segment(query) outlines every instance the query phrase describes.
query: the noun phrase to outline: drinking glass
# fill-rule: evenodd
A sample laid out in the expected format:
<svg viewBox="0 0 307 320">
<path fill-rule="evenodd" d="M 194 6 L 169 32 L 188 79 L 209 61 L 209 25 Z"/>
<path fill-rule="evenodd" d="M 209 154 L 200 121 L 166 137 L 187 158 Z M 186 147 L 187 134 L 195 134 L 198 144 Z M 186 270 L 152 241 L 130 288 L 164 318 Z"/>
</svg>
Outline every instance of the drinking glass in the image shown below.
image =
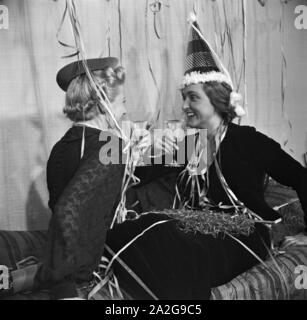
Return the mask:
<svg viewBox="0 0 307 320">
<path fill-rule="evenodd" d="M 143 130 L 148 130 L 150 125 L 148 120 L 142 120 L 140 121 L 134 121 L 133 124 L 133 128 L 134 132 L 137 132 L 137 141 L 140 142 L 144 137 L 144 135 L 142 133 Z M 144 160 L 144 148 L 139 148 L 139 159 L 137 163 L 137 166 L 146 166 L 151 164 L 146 164 Z"/>
<path fill-rule="evenodd" d="M 183 120 L 169 120 L 165 121 L 165 128 L 171 130 L 174 138 L 174 142 L 172 155 L 172 159 L 171 163 L 167 164 L 164 165 L 174 167 L 179 167 L 183 165 L 177 162 L 177 151 L 175 148 L 175 144 L 176 146 L 178 145 L 178 141 L 182 140 L 182 138 L 180 135 L 184 134 L 183 125 Z"/>
</svg>

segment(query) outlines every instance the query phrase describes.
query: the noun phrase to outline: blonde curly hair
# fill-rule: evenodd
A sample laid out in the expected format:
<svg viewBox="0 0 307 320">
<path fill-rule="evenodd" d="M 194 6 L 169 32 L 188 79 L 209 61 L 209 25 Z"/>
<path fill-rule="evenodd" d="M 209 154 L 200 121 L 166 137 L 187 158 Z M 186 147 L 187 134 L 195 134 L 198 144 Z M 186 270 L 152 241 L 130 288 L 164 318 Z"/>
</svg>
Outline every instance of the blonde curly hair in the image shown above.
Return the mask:
<svg viewBox="0 0 307 320">
<path fill-rule="evenodd" d="M 86 75 L 82 74 L 71 81 L 66 92 L 65 105 L 62 112 L 73 122 L 90 120 L 96 117 L 101 111 L 102 105 L 99 109 L 99 101 L 96 92 L 92 87 Z M 125 80 L 125 73 L 123 67 L 118 67 L 114 69 L 110 67 L 106 68 L 106 69 L 94 71 L 92 73 L 95 82 L 97 82 L 103 89 L 111 103 L 114 100 L 118 93 L 119 86 L 123 84 Z"/>
</svg>

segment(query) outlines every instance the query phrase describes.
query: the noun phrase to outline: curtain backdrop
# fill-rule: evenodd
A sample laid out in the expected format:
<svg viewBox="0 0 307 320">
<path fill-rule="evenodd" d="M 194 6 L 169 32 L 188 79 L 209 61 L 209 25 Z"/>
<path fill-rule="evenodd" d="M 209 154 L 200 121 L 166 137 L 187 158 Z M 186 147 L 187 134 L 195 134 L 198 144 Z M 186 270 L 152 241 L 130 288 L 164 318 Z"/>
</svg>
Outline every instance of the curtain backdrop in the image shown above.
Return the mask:
<svg viewBox="0 0 307 320">
<path fill-rule="evenodd" d="M 199 24 L 205 36 L 223 59 L 244 99 L 249 114 L 242 120 L 242 124 L 253 125 L 282 144 L 286 151 L 302 163 L 304 154 L 307 150 L 307 111 L 306 107 L 307 89 L 306 81 L 307 67 L 307 30 L 297 30 L 294 25 L 296 5 L 307 5 L 307 1 L 299 0 L 288 1 L 268 0 L 263 7 L 257 0 L 169 0 L 162 1 L 149 0 L 76 0 L 76 6 L 88 58 L 111 55 L 119 57 L 127 73 L 126 92 L 128 109 L 133 120 L 155 119 L 161 109 L 160 120 L 180 118 L 181 98 L 179 86 L 182 76 L 188 31 L 187 18 L 194 7 L 199 18 Z M 63 117 L 64 92 L 56 85 L 55 78 L 57 70 L 75 58 L 64 59 L 60 57 L 73 53 L 71 49 L 61 46 L 55 37 L 66 5 L 64 0 L 12 0 L 0 2 L 9 9 L 9 29 L 0 28 L 0 141 L 1 145 L 0 166 L 0 229 L 27 230 L 46 228 L 50 214 L 47 208 L 48 195 L 45 174 L 46 162 L 53 145 L 64 133 L 71 124 Z M 67 18 L 58 37 L 62 42 L 73 44 L 71 29 Z"/>
</svg>

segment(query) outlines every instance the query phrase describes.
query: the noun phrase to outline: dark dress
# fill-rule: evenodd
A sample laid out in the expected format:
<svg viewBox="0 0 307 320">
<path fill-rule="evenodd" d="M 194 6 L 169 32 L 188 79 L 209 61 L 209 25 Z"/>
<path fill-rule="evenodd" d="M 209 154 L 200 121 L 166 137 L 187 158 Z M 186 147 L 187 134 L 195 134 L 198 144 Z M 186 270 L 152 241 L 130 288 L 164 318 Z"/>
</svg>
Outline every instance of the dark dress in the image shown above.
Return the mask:
<svg viewBox="0 0 307 320">
<path fill-rule="evenodd" d="M 84 154 L 81 160 L 81 146 L 83 126 L 73 126 L 66 133 L 60 141 L 54 145 L 47 164 L 47 183 L 50 197 L 49 206 L 53 213 L 49 226 L 48 235 L 48 241 L 44 260 L 35 278 L 35 287 L 40 288 L 47 286 L 51 288 L 52 298 L 58 299 L 77 295 L 76 288 L 91 280 L 93 270 L 97 267 L 103 253 L 105 240 L 116 207 L 119 200 L 124 169 L 124 165 L 103 165 L 99 159 L 100 150 L 112 138 L 119 139 L 110 134 L 109 139 L 100 141 L 101 130 L 86 126 L 85 135 L 85 145 Z M 137 197 L 134 190 L 129 190 L 126 203 L 134 203 Z M 156 166 L 158 176 L 164 174 L 164 169 L 161 165 L 161 170 Z M 159 202 L 163 209 L 167 204 L 166 200 Z M 120 147 L 118 156 L 121 157 L 121 149 Z M 170 200 L 170 195 L 163 197 Z M 139 212 L 142 210 L 138 204 Z"/>
<path fill-rule="evenodd" d="M 47 286 L 51 288 L 51 296 L 56 299 L 77 296 L 76 285 L 81 285 L 91 279 L 92 273 L 97 266 L 103 253 L 107 230 L 110 226 L 116 205 L 120 196 L 121 183 L 124 172 L 124 164 L 102 165 L 99 160 L 99 153 L 102 147 L 108 141 L 99 141 L 100 130 L 87 127 L 85 131 L 86 141 L 83 159 L 80 160 L 82 133 L 82 127 L 75 126 L 68 130 L 62 139 L 54 146 L 47 164 L 47 180 L 50 196 L 49 205 L 53 213 L 50 222 L 48 232 L 48 240 L 44 259 L 35 279 L 35 285 L 39 288 Z M 120 157 L 120 150 L 114 149 L 118 152 Z"/>
<path fill-rule="evenodd" d="M 77 164 L 75 160 L 67 161 L 73 154 L 80 155 L 82 127 L 71 128 L 53 150 L 48 163 L 48 186 L 50 193 L 50 206 L 53 212 L 49 230 L 49 241 L 46 253 L 46 258 L 37 278 L 40 283 L 47 282 L 54 288 L 55 297 L 61 297 L 57 293 L 70 296 L 74 293 L 76 283 L 89 280 L 92 272 L 98 264 L 103 251 L 105 241 L 112 250 L 116 252 L 130 240 L 154 222 L 168 218 L 162 215 L 148 214 L 135 221 L 128 221 L 109 230 L 110 222 L 119 198 L 123 169 L 122 165 L 102 165 L 99 161 L 98 150 L 103 142 L 97 142 L 98 130 L 87 128 L 85 150 L 83 160 Z M 208 299 L 210 295 L 210 288 L 225 283 L 259 262 L 245 249 L 228 236 L 215 238 L 198 234 L 186 234 L 179 230 L 172 220 L 153 228 L 147 232 L 119 256 L 142 280 L 159 299 Z M 275 220 L 279 215 L 265 203 L 263 192 L 263 177 L 266 172 L 279 182 L 292 187 L 296 190 L 301 201 L 304 212 L 307 213 L 307 170 L 283 151 L 278 144 L 253 128 L 231 124 L 219 150 L 222 171 L 231 189 L 246 206 L 267 220 Z M 265 226 L 257 225 L 256 231 L 248 237 L 238 237 L 262 259 L 266 257 L 269 238 Z M 151 298 L 116 261 L 113 266 L 121 286 L 135 299 L 144 299 Z M 211 166 L 209 172 L 210 182 L 209 195 L 216 203 L 229 202 L 216 174 L 214 166 Z M 146 182 L 168 172 L 162 166 L 153 167 L 141 170 L 140 175 Z M 170 169 L 172 175 L 178 175 L 178 169 Z M 103 252 L 111 259 L 108 251 Z M 61 169 L 64 163 L 67 169 Z M 141 202 L 141 207 L 147 205 Z M 156 207 L 152 202 L 151 207 Z M 156 203 L 158 209 L 160 204 Z"/>
<path fill-rule="evenodd" d="M 196 234 L 185 234 L 177 229 L 172 221 L 158 226 L 149 231 L 125 252 L 121 254 L 121 258 L 133 269 L 154 292 L 159 298 L 190 299 L 208 299 L 210 295 L 210 288 L 226 283 L 259 262 L 247 250 L 228 236 L 215 238 L 211 236 Z M 230 124 L 226 135 L 219 149 L 220 164 L 223 174 L 231 189 L 242 202 L 250 209 L 266 220 L 275 220 L 279 217 L 278 213 L 267 205 L 264 198 L 264 175 L 268 174 L 279 182 L 295 189 L 300 199 L 305 215 L 305 223 L 307 215 L 307 170 L 282 150 L 278 143 L 250 127 Z M 107 241 L 115 252 L 142 230 L 156 220 L 165 218 L 153 214 L 143 217 L 137 222 L 119 225 L 108 233 Z M 237 237 L 262 259 L 266 258 L 269 245 L 268 231 L 265 226 L 257 224 L 255 232 L 248 237 L 243 236 Z M 215 166 L 211 166 L 209 172 L 210 185 L 208 195 L 215 203 L 231 204 L 216 174 Z M 145 293 L 119 264 L 114 264 L 115 273 L 120 276 L 122 286 L 136 297 L 141 298 L 147 297 Z M 126 237 L 122 238 L 125 233 Z"/>
</svg>

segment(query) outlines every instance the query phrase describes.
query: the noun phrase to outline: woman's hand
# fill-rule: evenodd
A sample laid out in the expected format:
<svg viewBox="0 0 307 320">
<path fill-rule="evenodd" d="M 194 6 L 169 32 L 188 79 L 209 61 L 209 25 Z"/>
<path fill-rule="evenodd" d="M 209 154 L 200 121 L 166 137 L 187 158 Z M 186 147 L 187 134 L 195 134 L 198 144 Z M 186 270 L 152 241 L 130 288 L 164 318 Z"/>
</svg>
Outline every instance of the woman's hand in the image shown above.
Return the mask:
<svg viewBox="0 0 307 320">
<path fill-rule="evenodd" d="M 149 131 L 145 129 L 138 129 L 133 131 L 131 139 L 133 147 L 133 157 L 137 162 L 137 158 L 140 156 L 140 153 L 144 155 L 146 154 L 150 157 L 155 157 L 153 158 L 159 157 L 163 154 L 172 154 L 175 148 L 177 150 L 179 149 L 176 143 L 177 138 L 174 133 L 171 129 L 156 129 Z"/>
<path fill-rule="evenodd" d="M 138 129 L 133 131 L 131 138 L 132 147 L 131 151 L 131 155 L 134 165 L 137 165 L 138 162 L 142 156 L 143 155 L 150 150 L 151 150 L 152 139 L 151 135 L 149 131 L 145 129 Z"/>
<path fill-rule="evenodd" d="M 140 149 L 143 153 L 144 152 L 150 147 L 152 143 L 152 139 L 151 135 L 149 131 L 145 129 L 137 129 L 139 130 L 135 130 L 132 135 L 132 142 L 139 151 Z"/>
<path fill-rule="evenodd" d="M 178 147 L 175 143 L 176 140 L 172 130 L 168 129 L 161 130 L 157 129 L 159 130 L 155 130 L 152 137 L 153 141 L 152 145 L 154 149 L 154 156 L 159 156 L 163 153 L 173 154 L 174 148 L 178 151 Z"/>
<path fill-rule="evenodd" d="M 307 236 L 305 233 L 301 233 L 294 236 L 287 236 L 283 242 L 281 246 L 282 249 L 285 249 L 291 246 L 294 246 L 303 245 L 307 246 Z"/>
</svg>

